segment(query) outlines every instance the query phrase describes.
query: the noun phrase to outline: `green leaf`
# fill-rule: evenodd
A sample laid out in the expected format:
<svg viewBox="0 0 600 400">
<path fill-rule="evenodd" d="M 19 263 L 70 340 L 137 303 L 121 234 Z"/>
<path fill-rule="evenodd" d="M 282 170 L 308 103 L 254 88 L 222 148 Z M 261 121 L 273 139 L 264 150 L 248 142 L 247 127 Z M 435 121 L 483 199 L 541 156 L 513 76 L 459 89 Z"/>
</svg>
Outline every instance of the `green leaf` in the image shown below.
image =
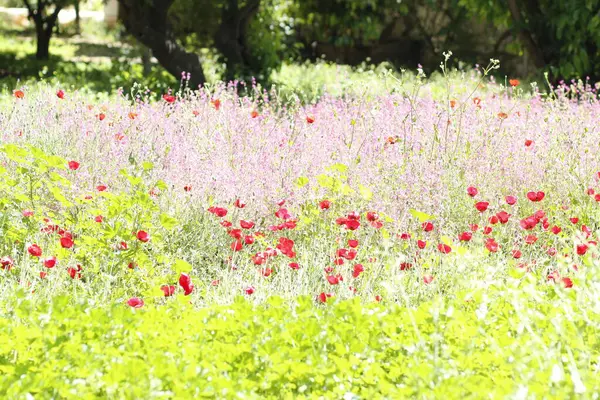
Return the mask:
<svg viewBox="0 0 600 400">
<path fill-rule="evenodd" d="M 192 266 L 192 265 L 187 262 L 183 260 L 177 259 L 179 260 L 176 260 L 173 266 L 176 272 L 179 273 L 186 273 L 191 271 L 193 267 Z"/>
<path fill-rule="evenodd" d="M 178 220 L 164 213 L 159 216 L 160 223 L 164 228 L 168 230 L 172 229 L 176 226 L 178 225 Z"/>
<path fill-rule="evenodd" d="M 336 171 L 341 173 L 345 173 L 348 169 L 348 167 L 344 164 L 340 163 L 336 163 L 326 168 L 327 170 L 332 171 Z"/>
<path fill-rule="evenodd" d="M 362 197 L 366 200 L 369 201 L 371 200 L 373 196 L 373 192 L 367 187 L 361 184 L 359 184 L 359 192 Z"/>
<path fill-rule="evenodd" d="M 146 161 L 142 163 L 142 168 L 143 166 L 144 171 L 149 171 L 153 169 L 154 168 L 154 164 L 152 162 Z"/>
<path fill-rule="evenodd" d="M 305 186 L 309 183 L 309 179 L 306 177 L 298 177 L 294 183 L 296 187 L 301 188 Z"/>
<path fill-rule="evenodd" d="M 428 220 L 433 220 L 437 217 L 418 211 L 414 209 L 410 209 L 409 211 L 412 216 L 416 218 L 421 222 L 430 221 Z"/>
<path fill-rule="evenodd" d="M 324 188 L 333 188 L 335 182 L 334 178 L 324 174 L 319 174 L 316 178 L 319 185 Z"/>
</svg>

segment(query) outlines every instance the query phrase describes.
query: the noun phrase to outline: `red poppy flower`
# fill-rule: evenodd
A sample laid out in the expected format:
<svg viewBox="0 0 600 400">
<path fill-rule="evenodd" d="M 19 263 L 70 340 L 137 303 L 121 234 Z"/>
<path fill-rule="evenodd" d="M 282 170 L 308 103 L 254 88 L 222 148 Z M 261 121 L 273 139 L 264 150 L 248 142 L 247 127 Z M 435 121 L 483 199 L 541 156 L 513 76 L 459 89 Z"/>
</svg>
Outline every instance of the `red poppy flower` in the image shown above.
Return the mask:
<svg viewBox="0 0 600 400">
<path fill-rule="evenodd" d="M 254 237 L 250 235 L 246 235 L 244 238 L 244 244 L 249 245 L 253 244 L 255 241 Z"/>
<path fill-rule="evenodd" d="M 411 263 L 403 262 L 401 263 L 400 264 L 400 270 L 402 271 L 409 270 L 414 266 Z"/>
<path fill-rule="evenodd" d="M 498 243 L 492 238 L 488 238 L 486 241 L 485 246 L 487 250 L 493 253 L 497 252 L 499 247 Z"/>
<path fill-rule="evenodd" d="M 510 79 L 509 82 L 510 86 L 515 87 L 519 86 L 520 85 L 520 81 L 517 79 Z"/>
<path fill-rule="evenodd" d="M 241 239 L 242 235 L 242 233 L 241 229 L 232 229 L 228 230 L 228 235 L 235 239 Z"/>
<path fill-rule="evenodd" d="M 512 205 L 516 204 L 517 200 L 518 199 L 514 196 L 506 196 L 505 199 L 506 203 L 510 205 Z"/>
<path fill-rule="evenodd" d="M 58 98 L 63 99 L 64 99 L 65 95 L 65 92 L 62 90 L 58 90 L 56 94 Z"/>
<path fill-rule="evenodd" d="M 137 239 L 145 243 L 149 241 L 150 239 L 150 235 L 145 231 L 141 230 L 136 233 L 136 235 Z"/>
<path fill-rule="evenodd" d="M 280 208 L 275 214 L 276 217 L 285 220 L 291 218 L 291 214 L 289 214 L 288 210 L 284 208 Z"/>
<path fill-rule="evenodd" d="M 220 207 L 211 207 L 210 209 L 209 207 L 209 212 L 211 212 L 218 217 L 221 218 L 227 215 L 228 212 L 227 209 Z"/>
<path fill-rule="evenodd" d="M 352 248 L 357 248 L 359 244 L 358 240 L 354 239 L 349 239 L 348 242 L 348 246 Z"/>
<path fill-rule="evenodd" d="M 94 218 L 95 222 L 100 223 L 104 222 L 103 221 L 103 216 L 101 215 L 99 215 Z"/>
<path fill-rule="evenodd" d="M 48 274 L 44 271 L 40 271 L 39 275 L 41 279 L 45 279 L 47 275 Z"/>
<path fill-rule="evenodd" d="M 192 186 L 190 185 L 185 185 L 184 187 L 184 191 L 186 192 L 190 192 L 192 190 Z"/>
<path fill-rule="evenodd" d="M 133 308 L 139 308 L 143 307 L 144 303 L 145 302 L 141 299 L 137 297 L 133 297 L 128 300 L 127 301 L 127 305 L 128 305 Z"/>
<path fill-rule="evenodd" d="M 497 213 L 496 216 L 501 224 L 506 224 L 511 216 L 511 215 L 504 211 L 501 211 Z"/>
<path fill-rule="evenodd" d="M 99 185 L 96 187 L 97 191 L 102 192 L 106 190 L 107 188 L 107 186 L 105 185 Z"/>
<path fill-rule="evenodd" d="M 279 242 L 276 247 L 283 254 L 289 257 L 290 258 L 294 258 L 296 254 L 293 250 L 294 242 L 293 240 L 283 237 L 279 238 Z"/>
<path fill-rule="evenodd" d="M 13 94 L 16 98 L 20 99 L 23 99 L 25 94 L 24 93 L 23 91 L 19 90 L 15 90 L 14 92 L 13 90 Z"/>
<path fill-rule="evenodd" d="M 476 232 L 479 228 L 480 227 L 476 224 L 470 224 L 469 227 L 470 228 L 472 232 Z"/>
<path fill-rule="evenodd" d="M 467 188 L 467 194 L 471 197 L 475 197 L 478 193 L 478 189 L 472 186 Z"/>
<path fill-rule="evenodd" d="M 176 101 L 176 97 L 172 95 L 168 94 L 163 94 L 162 99 L 168 103 L 174 103 Z"/>
<path fill-rule="evenodd" d="M 101 121 L 103 121 L 106 117 L 107 116 L 103 113 L 99 113 L 97 116 L 97 118 Z"/>
<path fill-rule="evenodd" d="M 538 222 L 538 221 L 535 217 L 531 216 L 530 217 L 520 220 L 520 225 L 523 229 L 528 230 L 534 229 Z"/>
<path fill-rule="evenodd" d="M 369 212 L 367 212 L 367 220 L 371 222 L 377 221 L 379 218 L 379 217 L 378 213 L 371 211 Z"/>
<path fill-rule="evenodd" d="M 164 297 L 168 297 L 172 296 L 175 292 L 176 291 L 176 287 L 173 285 L 163 285 L 159 288 L 163 291 L 164 295 Z"/>
<path fill-rule="evenodd" d="M 428 232 L 432 231 L 434 228 L 434 227 L 433 223 L 429 222 L 424 222 L 423 224 L 422 222 L 422 227 L 423 231 Z"/>
<path fill-rule="evenodd" d="M 579 222 L 579 218 L 577 217 L 573 217 L 569 218 L 570 220 L 573 224 L 577 224 Z"/>
<path fill-rule="evenodd" d="M 360 226 L 360 222 L 357 220 L 346 220 L 345 225 L 346 229 L 353 231 L 359 228 Z"/>
<path fill-rule="evenodd" d="M 489 203 L 484 201 L 480 201 L 475 204 L 475 208 L 480 212 L 482 212 L 486 211 L 489 205 Z"/>
<path fill-rule="evenodd" d="M 490 234 L 493 230 L 493 228 L 489 226 L 485 226 L 483 230 L 483 234 L 486 235 Z"/>
<path fill-rule="evenodd" d="M 582 225 L 581 229 L 583 233 L 587 234 L 586 235 L 586 238 L 590 236 L 592 233 L 592 232 L 586 225 Z"/>
<path fill-rule="evenodd" d="M 426 241 L 421 240 L 417 240 L 417 247 L 420 249 L 424 249 L 426 247 L 427 243 Z"/>
<path fill-rule="evenodd" d="M 241 228 L 246 229 L 252 229 L 255 225 L 255 223 L 250 221 L 240 220 L 240 224 Z"/>
<path fill-rule="evenodd" d="M 583 255 L 587 252 L 588 246 L 587 244 L 580 244 L 576 246 L 576 251 L 578 255 Z"/>
<path fill-rule="evenodd" d="M 329 209 L 331 205 L 331 201 L 327 200 L 323 200 L 319 203 L 319 207 L 323 210 Z"/>
<path fill-rule="evenodd" d="M 527 198 L 533 202 L 537 202 L 542 201 L 545 196 L 545 193 L 540 191 L 538 192 L 528 192 L 527 194 Z"/>
<path fill-rule="evenodd" d="M 184 291 L 184 295 L 187 296 L 193 292 L 194 286 L 191 282 L 191 280 L 190 276 L 184 273 L 181 273 L 178 282 Z"/>
<path fill-rule="evenodd" d="M 215 100 L 211 100 L 211 104 L 213 105 L 216 110 L 219 110 L 221 103 L 219 99 L 213 99 Z"/>
<path fill-rule="evenodd" d="M 339 282 L 343 280 L 341 276 L 342 275 L 328 275 L 326 278 L 330 285 L 335 285 L 339 284 Z"/>
<path fill-rule="evenodd" d="M 5 257 L 0 258 L 0 268 L 4 270 L 10 270 L 14 264 L 14 262 L 11 257 L 7 256 L 3 256 Z"/>
<path fill-rule="evenodd" d="M 241 251 L 243 247 L 243 243 L 240 239 L 236 240 L 231 244 L 231 249 L 235 252 Z"/>
<path fill-rule="evenodd" d="M 328 298 L 332 297 L 334 295 L 331 293 L 326 293 L 322 292 L 317 296 L 317 300 L 321 303 L 326 303 Z"/>
<path fill-rule="evenodd" d="M 234 206 L 238 208 L 243 208 L 247 205 L 239 199 L 236 199 L 234 203 Z"/>
<path fill-rule="evenodd" d="M 362 272 L 364 272 L 364 268 L 363 265 L 359 264 L 355 264 L 353 269 L 352 276 L 355 278 L 359 277 Z"/>
<path fill-rule="evenodd" d="M 245 289 L 245 293 L 248 295 L 252 295 L 255 291 L 254 287 L 250 286 L 249 286 Z"/>
<path fill-rule="evenodd" d="M 26 209 L 28 210 L 23 210 L 22 213 L 23 217 L 32 217 L 34 214 L 35 213 L 31 210 Z"/>
<path fill-rule="evenodd" d="M 561 279 L 562 282 L 564 287 L 567 288 L 571 288 L 573 287 L 573 283 L 571 279 L 567 277 L 565 277 Z"/>
<path fill-rule="evenodd" d="M 81 279 L 81 273 L 82 269 L 81 265 L 78 264 L 76 267 L 71 267 L 67 269 L 67 271 L 69 275 L 72 279 Z"/>
<path fill-rule="evenodd" d="M 79 168 L 80 164 L 79 162 L 75 161 L 69 161 L 68 164 L 69 169 L 73 170 L 77 170 Z"/>
<path fill-rule="evenodd" d="M 405 240 L 409 240 L 411 237 L 410 233 L 403 233 L 400 235 L 400 239 Z"/>
<path fill-rule="evenodd" d="M 67 236 L 63 236 L 60 240 L 61 247 L 66 248 L 68 249 L 73 247 L 74 243 L 71 237 Z"/>
<path fill-rule="evenodd" d="M 522 254 L 522 252 L 520 250 L 516 249 L 511 251 L 513 258 L 517 259 L 521 258 Z"/>
<path fill-rule="evenodd" d="M 560 233 L 562 230 L 561 228 L 555 225 L 551 229 L 552 233 L 556 235 Z"/>
<path fill-rule="evenodd" d="M 29 254 L 35 257 L 40 257 L 42 254 L 42 250 L 37 244 L 33 244 L 29 246 L 28 249 Z"/>
<path fill-rule="evenodd" d="M 429 284 L 433 282 L 434 278 L 432 275 L 431 275 L 428 274 L 423 276 L 423 280 L 425 284 Z"/>
<path fill-rule="evenodd" d="M 472 233 L 470 232 L 462 232 L 459 236 L 459 240 L 462 241 L 467 242 L 471 240 L 472 238 Z"/>
<path fill-rule="evenodd" d="M 450 246 L 446 244 L 441 243 L 439 244 L 438 245 L 438 251 L 444 254 L 448 254 L 451 252 L 451 248 Z"/>
<path fill-rule="evenodd" d="M 260 270 L 261 274 L 265 277 L 269 277 L 272 273 L 274 271 L 270 268 L 265 268 Z"/>
<path fill-rule="evenodd" d="M 497 115 L 499 119 L 506 119 L 508 118 L 508 114 L 504 112 L 499 112 Z"/>
<path fill-rule="evenodd" d="M 534 235 L 529 235 L 525 237 L 525 243 L 530 244 L 534 244 L 539 239 Z"/>
<path fill-rule="evenodd" d="M 315 117 L 313 116 L 307 115 L 306 118 L 307 123 L 311 124 L 315 122 Z"/>
<path fill-rule="evenodd" d="M 290 268 L 294 270 L 298 270 L 300 269 L 300 265 L 297 263 L 293 262 L 288 264 Z"/>
<path fill-rule="evenodd" d="M 56 257 L 52 256 L 53 257 L 48 257 L 42 260 L 43 265 L 47 268 L 52 268 L 56 265 L 57 261 Z"/>
<path fill-rule="evenodd" d="M 138 114 L 133 112 L 129 112 L 128 114 L 128 118 L 132 120 L 136 120 L 135 119 L 138 115 Z"/>
<path fill-rule="evenodd" d="M 258 117 L 259 115 L 258 111 L 254 110 L 251 113 L 251 118 L 253 118 L 253 119 Z"/>
<path fill-rule="evenodd" d="M 494 216 L 491 216 L 488 220 L 491 225 L 494 225 L 498 223 L 499 221 L 499 219 L 497 215 L 492 215 Z"/>
</svg>

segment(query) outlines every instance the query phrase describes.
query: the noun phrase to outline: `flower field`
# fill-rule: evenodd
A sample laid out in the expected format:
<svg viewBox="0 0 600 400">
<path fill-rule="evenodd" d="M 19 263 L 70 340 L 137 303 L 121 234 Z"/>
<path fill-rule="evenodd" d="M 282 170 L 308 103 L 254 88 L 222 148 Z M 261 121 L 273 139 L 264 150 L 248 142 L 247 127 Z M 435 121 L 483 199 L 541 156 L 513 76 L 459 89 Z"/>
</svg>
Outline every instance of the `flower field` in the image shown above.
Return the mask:
<svg viewBox="0 0 600 400">
<path fill-rule="evenodd" d="M 258 90 L 244 97 L 223 84 L 196 93 L 185 89 L 152 99 L 145 93 L 96 98 L 77 91 L 43 84 L 19 88 L 0 97 L 0 391 L 3 398 L 345 398 L 597 398 L 599 390 L 600 267 L 598 241 L 600 214 L 600 105 L 595 87 L 580 83 L 564 84 L 546 94 L 513 80 L 499 85 L 478 70 L 429 82 L 418 76 L 394 81 L 394 90 L 323 96 L 310 104 Z"/>
</svg>

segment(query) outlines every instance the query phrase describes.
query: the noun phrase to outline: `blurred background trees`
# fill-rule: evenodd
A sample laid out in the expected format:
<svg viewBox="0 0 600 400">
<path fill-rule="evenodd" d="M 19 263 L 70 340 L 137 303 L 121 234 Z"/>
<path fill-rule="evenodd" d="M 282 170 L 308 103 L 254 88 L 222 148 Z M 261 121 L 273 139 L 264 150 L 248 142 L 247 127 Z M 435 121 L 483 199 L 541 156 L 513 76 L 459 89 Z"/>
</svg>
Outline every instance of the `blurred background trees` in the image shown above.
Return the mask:
<svg viewBox="0 0 600 400">
<path fill-rule="evenodd" d="M 220 79 L 246 81 L 252 78 L 265 83 L 284 64 L 321 60 L 350 65 L 389 63 L 396 68 L 415 68 L 419 63 L 427 72 L 437 69 L 445 51 L 452 50 L 454 62 L 469 65 L 495 58 L 501 61 L 501 73 L 521 77 L 540 77 L 541 72 L 548 72 L 552 80 L 590 77 L 594 80 L 600 79 L 600 0 L 287 0 L 110 0 L 118 3 L 119 23 L 113 28 L 103 27 L 102 41 L 108 48 L 133 48 L 130 55 L 138 55 L 146 61 L 145 74 L 149 74 L 149 55 L 175 79 L 180 79 L 182 72 L 192 73 L 190 83 L 194 86 L 204 83 L 216 74 Z M 100 12 L 107 2 L 102 0 L 0 0 L 0 6 L 25 8 L 36 45 L 35 56 L 42 61 L 51 55 L 50 41 L 62 24 L 58 14 L 75 11 L 75 20 L 62 38 L 82 37 L 81 13 L 91 8 Z M 0 79 L 3 70 L 11 72 L 0 56 Z M 7 37 L 16 33 L 14 27 L 1 33 Z M 70 57 L 63 55 L 61 61 L 70 62 Z"/>
</svg>

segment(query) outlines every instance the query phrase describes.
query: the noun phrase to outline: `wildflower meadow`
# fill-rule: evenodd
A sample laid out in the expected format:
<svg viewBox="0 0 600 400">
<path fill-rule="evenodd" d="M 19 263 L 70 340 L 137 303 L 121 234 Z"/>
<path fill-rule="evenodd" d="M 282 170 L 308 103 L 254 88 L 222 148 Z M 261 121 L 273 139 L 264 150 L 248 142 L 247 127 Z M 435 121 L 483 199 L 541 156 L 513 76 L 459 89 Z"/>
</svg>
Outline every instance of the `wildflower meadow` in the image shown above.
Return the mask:
<svg viewBox="0 0 600 400">
<path fill-rule="evenodd" d="M 310 100 L 288 91 L 216 84 L 192 91 L 183 79 L 181 88 L 156 94 L 139 89 L 100 96 L 54 83 L 24 84 L 0 96 L 0 395 L 7 399 L 180 399 L 193 398 L 288 399 L 509 398 L 522 399 L 597 398 L 600 391 L 600 253 L 598 246 L 600 222 L 600 104 L 596 87 L 588 81 L 565 82 L 549 87 L 493 77 L 494 60 L 488 67 L 444 72 L 431 80 L 423 72 L 373 75 L 368 82 L 337 82 L 353 89 L 337 91 L 335 84 Z"/>
</svg>

